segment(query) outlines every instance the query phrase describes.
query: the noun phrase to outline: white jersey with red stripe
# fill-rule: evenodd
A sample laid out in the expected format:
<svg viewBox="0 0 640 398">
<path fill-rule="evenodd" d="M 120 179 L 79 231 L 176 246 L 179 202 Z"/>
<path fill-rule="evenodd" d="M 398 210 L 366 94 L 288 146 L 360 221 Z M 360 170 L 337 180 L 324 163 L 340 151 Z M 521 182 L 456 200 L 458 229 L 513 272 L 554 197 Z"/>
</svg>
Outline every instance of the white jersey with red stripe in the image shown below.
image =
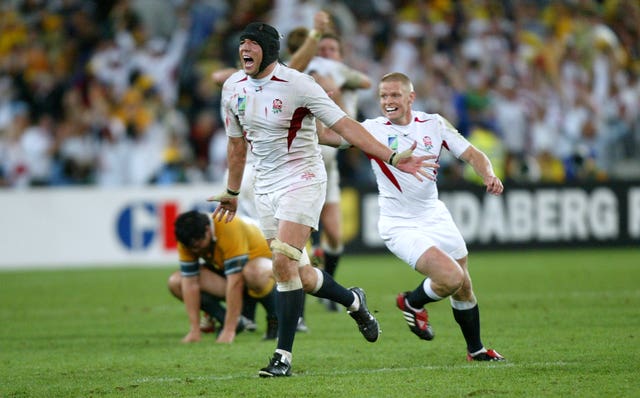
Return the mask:
<svg viewBox="0 0 640 398">
<path fill-rule="evenodd" d="M 311 77 L 278 63 L 273 72 L 262 79 L 253 79 L 240 70 L 227 79 L 222 89 L 222 107 L 224 112 L 226 133 L 231 137 L 245 137 L 255 158 L 255 193 L 260 194 L 273 192 L 284 189 L 290 190 L 309 185 L 326 181 L 326 174 L 320 153 L 315 122 L 315 117 L 319 118 L 325 125 L 332 126 L 339 120 L 346 115 Z"/>
<path fill-rule="evenodd" d="M 417 146 L 414 152 L 414 156 L 437 155 L 439 159 L 442 148 L 448 149 L 457 159 L 471 144 L 444 118 L 437 114 L 429 114 L 412 110 L 412 121 L 406 126 L 393 124 L 385 117 L 365 120 L 362 124 L 377 140 L 395 150 L 401 152 L 409 148 L 416 140 Z M 421 182 L 416 180 L 411 174 L 404 173 L 397 169 L 378 159 L 372 158 L 371 162 L 378 186 L 379 196 L 380 215 L 404 218 L 412 218 L 427 215 L 436 205 L 438 198 L 437 182 L 425 179 Z M 431 171 L 436 175 L 437 171 Z"/>
</svg>

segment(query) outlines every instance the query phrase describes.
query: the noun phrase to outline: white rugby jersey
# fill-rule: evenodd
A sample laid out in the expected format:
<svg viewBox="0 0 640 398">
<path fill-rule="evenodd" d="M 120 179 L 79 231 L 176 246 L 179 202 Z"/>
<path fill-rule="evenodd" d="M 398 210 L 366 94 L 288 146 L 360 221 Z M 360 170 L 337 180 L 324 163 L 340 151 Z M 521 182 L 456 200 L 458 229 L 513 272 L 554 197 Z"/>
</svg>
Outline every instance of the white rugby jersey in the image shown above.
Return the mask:
<svg viewBox="0 0 640 398">
<path fill-rule="evenodd" d="M 317 56 L 314 56 L 309 63 L 308 67 L 304 72 L 307 74 L 316 73 L 321 76 L 326 77 L 330 77 L 339 88 L 346 82 L 346 76 L 342 72 L 341 65 L 343 66 L 340 62 L 333 60 Z M 333 163 L 337 163 L 338 148 L 325 145 L 321 145 L 321 153 L 327 169 L 332 166 Z M 347 113 L 350 117 L 355 118 L 355 114 L 351 113 L 347 108 Z"/>
<path fill-rule="evenodd" d="M 311 77 L 278 63 L 273 72 L 263 79 L 253 79 L 241 71 L 236 72 L 225 81 L 222 92 L 222 106 L 224 114 L 226 134 L 231 137 L 245 137 L 255 158 L 255 193 L 260 194 L 272 192 L 283 189 L 294 189 L 315 183 L 326 181 L 326 173 L 322 162 L 315 123 L 316 116 L 329 128 L 346 115 Z"/>
<path fill-rule="evenodd" d="M 409 148 L 416 140 L 417 146 L 414 152 L 414 156 L 435 155 L 439 157 L 429 162 L 438 161 L 442 148 L 448 149 L 457 159 L 471 144 L 444 118 L 437 114 L 429 114 L 422 112 L 412 111 L 412 121 L 406 126 L 392 124 L 386 117 L 365 120 L 362 124 L 377 140 L 395 150 L 401 152 Z M 380 215 L 406 218 L 410 218 L 427 214 L 438 199 L 438 194 L 436 182 L 423 178 L 422 182 L 418 181 L 413 175 L 403 172 L 377 159 L 371 158 L 372 167 L 375 174 L 379 192 Z"/>
<path fill-rule="evenodd" d="M 341 62 L 335 60 L 314 56 L 305 71 L 308 74 L 314 72 L 322 76 L 331 77 L 334 82 L 338 87 L 342 87 L 347 81 L 348 77 L 352 72 L 351 68 Z M 342 101 L 348 115 L 355 119 L 357 116 L 357 108 L 358 92 L 354 89 L 342 89 Z"/>
<path fill-rule="evenodd" d="M 334 60 L 318 56 L 314 56 L 309 63 L 304 72 L 308 74 L 315 72 L 322 76 L 327 76 L 331 77 L 337 86 L 340 87 L 346 82 L 346 76 L 343 72 L 343 64 Z"/>
</svg>

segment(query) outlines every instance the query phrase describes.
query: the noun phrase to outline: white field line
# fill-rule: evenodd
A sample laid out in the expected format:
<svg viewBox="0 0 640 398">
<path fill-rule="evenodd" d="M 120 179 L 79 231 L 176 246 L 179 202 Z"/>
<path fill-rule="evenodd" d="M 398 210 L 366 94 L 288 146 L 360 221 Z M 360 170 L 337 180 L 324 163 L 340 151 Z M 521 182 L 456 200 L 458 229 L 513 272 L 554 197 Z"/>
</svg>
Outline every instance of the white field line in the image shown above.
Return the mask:
<svg viewBox="0 0 640 398">
<path fill-rule="evenodd" d="M 475 364 L 471 364 L 456 366 L 441 366 L 429 365 L 409 367 L 385 368 L 371 369 L 318 372 L 319 371 L 304 372 L 300 374 L 293 373 L 293 377 L 318 376 L 334 376 L 360 374 L 389 373 L 404 372 L 420 370 L 451 370 L 473 368 L 477 368 L 483 366 L 490 369 L 513 368 L 541 368 L 539 367 L 553 368 L 566 367 L 571 365 L 570 363 L 558 361 L 559 362 L 545 362 L 514 364 L 516 363 Z M 155 383 L 173 383 L 187 380 L 192 381 L 223 381 L 228 380 L 257 378 L 257 372 L 251 375 L 243 374 L 216 376 L 176 377 L 145 377 L 133 380 L 132 384 Z"/>
</svg>

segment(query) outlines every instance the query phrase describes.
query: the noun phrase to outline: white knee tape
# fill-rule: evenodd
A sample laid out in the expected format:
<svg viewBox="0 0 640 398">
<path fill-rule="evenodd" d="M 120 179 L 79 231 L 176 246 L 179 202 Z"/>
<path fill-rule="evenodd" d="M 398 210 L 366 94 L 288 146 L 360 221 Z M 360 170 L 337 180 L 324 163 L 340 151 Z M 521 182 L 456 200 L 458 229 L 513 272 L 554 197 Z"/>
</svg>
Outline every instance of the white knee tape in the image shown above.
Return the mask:
<svg viewBox="0 0 640 398">
<path fill-rule="evenodd" d="M 302 253 L 300 250 L 292 246 L 287 243 L 280 241 L 278 238 L 274 238 L 271 243 L 270 247 L 272 251 L 282 254 L 293 260 L 300 261 Z"/>
<path fill-rule="evenodd" d="M 302 266 L 310 265 L 311 263 L 310 259 L 307 252 L 306 247 L 304 247 L 299 262 L 299 267 L 304 267 Z"/>
<path fill-rule="evenodd" d="M 282 292 L 302 289 L 303 285 L 301 279 L 297 277 L 289 281 L 277 282 L 276 287 L 277 291 Z"/>
</svg>

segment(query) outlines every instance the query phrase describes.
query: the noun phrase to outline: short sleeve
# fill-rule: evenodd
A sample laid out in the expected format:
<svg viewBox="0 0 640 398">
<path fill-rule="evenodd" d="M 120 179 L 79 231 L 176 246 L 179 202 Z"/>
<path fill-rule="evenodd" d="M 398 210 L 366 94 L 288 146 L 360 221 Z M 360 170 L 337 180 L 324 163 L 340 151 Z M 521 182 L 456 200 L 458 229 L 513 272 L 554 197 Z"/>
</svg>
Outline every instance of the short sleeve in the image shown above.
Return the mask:
<svg viewBox="0 0 640 398">
<path fill-rule="evenodd" d="M 226 136 L 233 137 L 243 137 L 243 132 L 236 111 L 242 98 L 235 94 L 233 88 L 233 83 L 229 82 L 232 79 L 228 79 L 223 86 L 221 97 L 221 115 L 224 121 Z"/>
</svg>

